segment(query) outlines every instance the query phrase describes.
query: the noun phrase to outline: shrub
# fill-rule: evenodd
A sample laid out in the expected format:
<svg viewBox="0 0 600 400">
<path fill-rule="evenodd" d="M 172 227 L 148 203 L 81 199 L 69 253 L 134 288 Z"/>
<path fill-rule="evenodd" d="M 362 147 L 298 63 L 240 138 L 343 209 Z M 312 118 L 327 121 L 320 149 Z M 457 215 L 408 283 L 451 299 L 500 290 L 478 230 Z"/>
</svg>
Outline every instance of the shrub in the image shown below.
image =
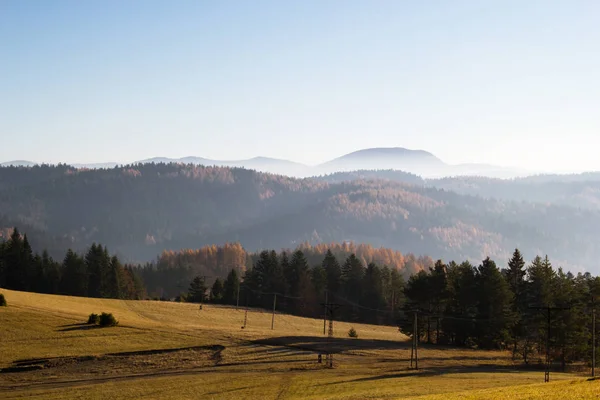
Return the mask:
<svg viewBox="0 0 600 400">
<path fill-rule="evenodd" d="M 93 313 L 89 315 L 87 323 L 90 324 L 98 324 L 100 320 L 100 318 L 98 314 Z"/>
<path fill-rule="evenodd" d="M 348 336 L 352 338 L 358 338 L 358 335 L 356 331 L 352 326 L 348 332 Z"/>
<path fill-rule="evenodd" d="M 99 325 L 103 327 L 113 326 L 117 326 L 118 322 L 115 318 L 112 313 L 104 313 L 104 312 L 100 315 L 99 320 Z"/>
<path fill-rule="evenodd" d="M 3 294 L 0 294 L 0 306 L 6 307 L 7 305 L 6 299 L 5 298 Z"/>
</svg>

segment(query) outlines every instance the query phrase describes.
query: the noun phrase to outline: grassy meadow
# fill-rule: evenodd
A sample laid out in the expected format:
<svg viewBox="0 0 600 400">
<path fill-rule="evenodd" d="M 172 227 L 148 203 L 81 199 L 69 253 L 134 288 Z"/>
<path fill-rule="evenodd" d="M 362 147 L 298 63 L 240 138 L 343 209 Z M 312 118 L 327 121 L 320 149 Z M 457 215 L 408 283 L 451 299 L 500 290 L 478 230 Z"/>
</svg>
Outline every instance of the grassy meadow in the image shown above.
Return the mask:
<svg viewBox="0 0 600 400">
<path fill-rule="evenodd" d="M 13 399 L 30 397 L 48 399 L 72 398 L 99 399 L 276 399 L 400 399 L 600 399 L 600 384 L 575 374 L 552 373 L 550 383 L 543 383 L 543 371 L 525 370 L 513 363 L 508 353 L 499 351 L 481 351 L 430 346 L 420 346 L 420 370 L 409 370 L 410 342 L 396 328 L 335 322 L 335 339 L 329 341 L 323 334 L 323 321 L 277 314 L 271 331 L 271 313 L 255 310 L 248 311 L 246 328 L 242 329 L 245 311 L 230 307 L 164 302 L 97 299 L 27 293 L 0 289 L 7 299 L 8 307 L 0 307 L 0 369 L 33 364 L 35 369 L 20 372 L 0 373 L 0 399 Z M 120 321 L 118 327 L 100 328 L 86 325 L 87 316 L 91 313 L 110 312 Z M 329 349 L 335 352 L 333 370 L 317 363 L 317 351 Z M 347 338 L 350 327 L 355 327 L 359 339 Z"/>
</svg>

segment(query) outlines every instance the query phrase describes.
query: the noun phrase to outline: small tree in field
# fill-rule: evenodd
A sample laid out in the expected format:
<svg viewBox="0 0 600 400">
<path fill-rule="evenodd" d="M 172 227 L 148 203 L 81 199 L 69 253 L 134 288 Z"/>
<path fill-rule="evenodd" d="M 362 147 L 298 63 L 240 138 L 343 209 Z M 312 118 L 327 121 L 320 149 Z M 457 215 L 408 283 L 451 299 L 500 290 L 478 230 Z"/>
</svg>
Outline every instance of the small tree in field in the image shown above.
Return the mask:
<svg viewBox="0 0 600 400">
<path fill-rule="evenodd" d="M 104 313 L 104 312 L 100 315 L 99 320 L 99 325 L 103 327 L 113 326 L 117 326 L 118 322 L 115 318 L 112 313 Z"/>
<path fill-rule="evenodd" d="M 355 330 L 352 326 L 348 332 L 348 336 L 352 338 L 358 338 L 358 335 L 356 330 Z"/>
<path fill-rule="evenodd" d="M 99 315 L 94 313 L 93 313 L 89 315 L 87 323 L 90 324 L 98 324 L 100 319 Z"/>
<path fill-rule="evenodd" d="M 7 303 L 5 298 L 3 294 L 0 294 L 0 306 L 5 307 L 7 307 Z"/>
<path fill-rule="evenodd" d="M 190 285 L 188 292 L 187 300 L 188 302 L 199 303 L 206 301 L 206 294 L 207 288 L 203 277 L 198 276 L 193 279 Z"/>
</svg>

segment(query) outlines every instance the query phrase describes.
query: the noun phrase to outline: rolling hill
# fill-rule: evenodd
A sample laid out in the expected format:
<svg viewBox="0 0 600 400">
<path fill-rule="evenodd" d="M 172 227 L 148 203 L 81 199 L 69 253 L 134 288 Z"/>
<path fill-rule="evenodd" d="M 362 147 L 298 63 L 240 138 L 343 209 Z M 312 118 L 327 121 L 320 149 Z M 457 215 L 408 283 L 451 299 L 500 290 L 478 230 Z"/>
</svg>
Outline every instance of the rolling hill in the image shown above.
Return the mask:
<svg viewBox="0 0 600 400">
<path fill-rule="evenodd" d="M 127 259 L 134 261 L 152 260 L 164 249 L 198 248 L 204 245 L 238 241 L 248 250 L 294 247 L 303 242 L 320 243 L 351 241 L 457 261 L 468 259 L 477 262 L 489 255 L 503 264 L 516 246 L 530 259 L 539 254 L 547 254 L 554 263 L 576 271 L 584 269 L 598 272 L 596 262 L 600 254 L 597 244 L 600 237 L 600 213 L 593 209 L 581 209 L 559 204 L 505 200 L 460 194 L 435 187 L 365 177 L 353 180 L 296 179 L 237 168 L 167 164 L 148 164 L 103 170 L 79 170 L 66 166 L 22 168 L 12 167 L 0 168 L 0 229 L 16 225 L 32 236 L 32 243 L 36 248 L 49 247 L 63 254 L 66 246 L 81 249 L 93 242 L 100 242 Z"/>
</svg>

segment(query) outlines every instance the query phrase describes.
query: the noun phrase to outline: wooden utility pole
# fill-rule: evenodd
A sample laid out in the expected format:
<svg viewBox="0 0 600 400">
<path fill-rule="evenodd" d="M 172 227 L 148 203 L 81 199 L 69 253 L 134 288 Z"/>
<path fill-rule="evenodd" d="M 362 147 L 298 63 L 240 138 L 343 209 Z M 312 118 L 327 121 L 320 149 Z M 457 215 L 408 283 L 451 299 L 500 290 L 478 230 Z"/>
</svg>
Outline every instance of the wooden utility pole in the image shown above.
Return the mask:
<svg viewBox="0 0 600 400">
<path fill-rule="evenodd" d="M 237 287 L 236 304 L 236 310 L 238 310 L 239 306 L 240 287 L 241 285 L 239 281 L 239 279 L 237 283 Z"/>
<path fill-rule="evenodd" d="M 411 362 L 410 367 L 412 370 L 413 366 L 418 371 L 418 331 L 419 333 L 418 326 L 418 311 L 414 311 L 413 335 L 411 350 Z"/>
<path fill-rule="evenodd" d="M 396 291 L 392 290 L 392 297 L 391 312 L 391 316 L 392 322 L 393 324 L 394 316 L 395 298 L 395 292 Z"/>
<path fill-rule="evenodd" d="M 276 303 L 276 299 L 277 295 L 275 292 L 273 302 L 273 306 L 272 319 L 271 330 L 274 330 L 274 321 L 275 315 Z"/>
<path fill-rule="evenodd" d="M 328 292 L 326 289 L 325 294 L 325 302 L 324 317 L 323 324 L 324 322 L 323 329 L 323 333 L 324 335 L 326 334 L 326 330 L 327 312 L 328 296 Z"/>
<path fill-rule="evenodd" d="M 596 355 L 596 320 L 595 303 L 595 299 L 596 298 L 592 297 L 592 377 L 595 377 Z"/>
</svg>

